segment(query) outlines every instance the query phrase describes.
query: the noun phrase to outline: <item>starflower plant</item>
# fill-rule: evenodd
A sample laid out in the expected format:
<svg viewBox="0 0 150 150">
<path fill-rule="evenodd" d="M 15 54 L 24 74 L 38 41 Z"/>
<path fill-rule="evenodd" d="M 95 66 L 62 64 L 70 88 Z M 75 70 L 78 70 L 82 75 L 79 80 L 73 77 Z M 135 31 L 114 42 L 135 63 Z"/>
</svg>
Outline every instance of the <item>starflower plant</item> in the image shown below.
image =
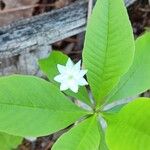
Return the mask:
<svg viewBox="0 0 150 150">
<path fill-rule="evenodd" d="M 18 75 L 0 77 L 0 148 L 4 142 L 3 137 L 16 141 L 9 146 L 1 149 L 8 150 L 18 143 L 21 137 L 38 137 L 51 134 L 63 129 L 67 128 L 67 131 L 56 141 L 51 150 L 150 150 L 150 98 L 137 97 L 142 93 L 150 88 L 150 33 L 146 33 L 134 41 L 133 32 L 123 0 L 97 0 L 91 17 L 87 26 L 82 58 L 84 71 L 80 69 L 81 65 L 81 61 L 75 64 L 64 54 L 57 51 L 53 51 L 48 58 L 39 61 L 40 68 L 47 77 L 48 81 L 34 76 Z M 87 109 L 84 105 L 79 105 L 76 100 L 80 101 L 91 109 Z M 86 73 L 87 81 L 83 77 Z M 85 85 L 88 86 L 88 91 Z M 88 80 L 89 85 L 87 85 Z"/>
</svg>

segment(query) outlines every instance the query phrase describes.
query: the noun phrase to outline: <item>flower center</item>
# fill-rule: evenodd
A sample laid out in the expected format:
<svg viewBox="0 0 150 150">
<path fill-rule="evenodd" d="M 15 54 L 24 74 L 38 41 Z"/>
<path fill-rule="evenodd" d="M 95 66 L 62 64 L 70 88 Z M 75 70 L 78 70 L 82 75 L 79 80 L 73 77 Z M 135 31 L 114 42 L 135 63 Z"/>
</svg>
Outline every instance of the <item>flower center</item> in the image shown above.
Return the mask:
<svg viewBox="0 0 150 150">
<path fill-rule="evenodd" d="M 69 75 L 68 78 L 68 80 L 72 80 L 73 79 L 73 75 Z"/>
</svg>

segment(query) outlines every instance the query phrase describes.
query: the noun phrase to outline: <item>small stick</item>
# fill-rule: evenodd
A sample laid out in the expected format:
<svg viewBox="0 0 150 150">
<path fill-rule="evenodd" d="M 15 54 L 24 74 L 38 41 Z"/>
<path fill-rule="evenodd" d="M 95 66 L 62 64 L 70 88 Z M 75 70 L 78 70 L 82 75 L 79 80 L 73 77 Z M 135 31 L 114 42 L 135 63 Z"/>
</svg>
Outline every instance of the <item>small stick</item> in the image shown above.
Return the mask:
<svg viewBox="0 0 150 150">
<path fill-rule="evenodd" d="M 28 9 L 31 9 L 37 7 L 51 7 L 56 5 L 52 4 L 36 4 L 34 5 L 28 5 L 17 8 L 6 9 L 1 11 L 0 10 L 0 14 L 7 13 L 15 12 L 16 11 L 20 11 Z"/>
<path fill-rule="evenodd" d="M 89 0 L 88 7 L 88 17 L 87 17 L 89 21 L 89 19 L 92 13 L 93 5 L 93 0 Z"/>
</svg>

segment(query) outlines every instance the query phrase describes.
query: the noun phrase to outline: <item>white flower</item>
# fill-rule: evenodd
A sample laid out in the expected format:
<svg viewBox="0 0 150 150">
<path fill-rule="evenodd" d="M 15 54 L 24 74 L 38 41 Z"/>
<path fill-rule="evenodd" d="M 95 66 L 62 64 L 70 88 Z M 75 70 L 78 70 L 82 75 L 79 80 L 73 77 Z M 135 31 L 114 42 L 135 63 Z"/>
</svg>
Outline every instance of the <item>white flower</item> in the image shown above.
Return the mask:
<svg viewBox="0 0 150 150">
<path fill-rule="evenodd" d="M 87 73 L 87 70 L 82 70 L 80 69 L 81 63 L 81 61 L 77 62 L 79 63 L 74 64 L 71 60 L 70 57 L 67 62 L 66 66 L 65 66 L 58 64 L 57 66 L 58 70 L 60 73 L 59 75 L 55 76 L 54 80 L 60 83 L 61 83 L 60 88 L 61 92 L 62 91 L 69 89 L 76 93 L 78 92 L 79 86 L 81 86 L 88 85 L 87 81 L 82 77 Z"/>
</svg>

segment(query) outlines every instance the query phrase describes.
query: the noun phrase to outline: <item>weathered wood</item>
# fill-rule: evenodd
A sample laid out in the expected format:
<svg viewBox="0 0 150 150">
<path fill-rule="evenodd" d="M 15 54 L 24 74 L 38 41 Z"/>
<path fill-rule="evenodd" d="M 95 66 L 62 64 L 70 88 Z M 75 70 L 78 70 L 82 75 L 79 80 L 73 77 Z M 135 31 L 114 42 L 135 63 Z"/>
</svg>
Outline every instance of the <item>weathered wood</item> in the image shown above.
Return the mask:
<svg viewBox="0 0 150 150">
<path fill-rule="evenodd" d="M 127 7 L 133 4 L 136 0 L 125 0 L 125 3 Z"/>
<path fill-rule="evenodd" d="M 39 69 L 38 60 L 44 58 L 48 56 L 51 51 L 51 46 L 40 46 L 42 47 L 38 47 L 36 50 L 32 51 L 23 51 L 25 52 L 20 55 L 14 56 L 13 57 L 0 59 L 0 76 L 15 74 L 20 74 L 33 75 L 37 76 L 42 77 L 44 76 L 41 70 Z"/>
<path fill-rule="evenodd" d="M 79 0 L 67 7 L 37 16 L 27 19 L 16 22 L 8 26 L 0 28 L 0 59 L 3 58 L 7 58 L 20 54 L 25 51 L 38 49 L 36 48 L 40 47 L 38 46 L 51 44 L 55 42 L 84 31 L 86 26 L 87 16 L 88 0 Z M 125 0 L 127 6 L 134 2 L 136 0 Z"/>
<path fill-rule="evenodd" d="M 50 44 L 63 39 L 70 36 L 77 34 L 81 32 L 85 29 L 87 10 L 87 6 L 88 2 L 85 0 L 81 0 L 83 1 L 78 1 L 68 7 L 50 12 L 45 14 L 17 22 L 6 27 L 0 29 L 0 58 L 9 57 L 19 54 L 23 51 L 29 49 L 36 49 L 37 47 L 42 45 L 46 43 L 46 44 Z"/>
</svg>

